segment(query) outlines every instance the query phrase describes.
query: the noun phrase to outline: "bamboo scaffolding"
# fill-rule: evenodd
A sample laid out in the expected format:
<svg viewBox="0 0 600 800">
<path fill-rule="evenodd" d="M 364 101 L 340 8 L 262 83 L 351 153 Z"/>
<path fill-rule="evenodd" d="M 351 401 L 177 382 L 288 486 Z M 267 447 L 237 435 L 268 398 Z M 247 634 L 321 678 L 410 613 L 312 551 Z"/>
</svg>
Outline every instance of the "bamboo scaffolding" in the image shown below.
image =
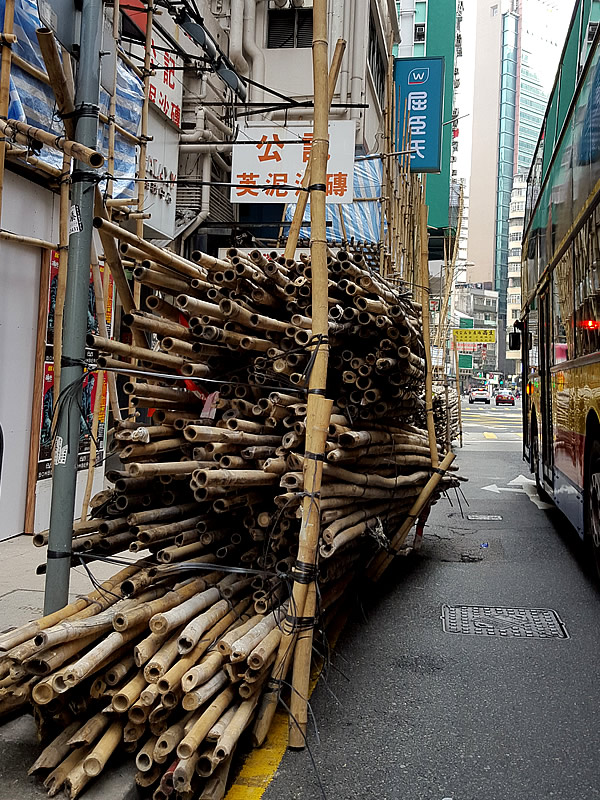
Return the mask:
<svg viewBox="0 0 600 800">
<path fill-rule="evenodd" d="M 12 56 L 12 50 L 8 41 L 0 49 L 0 120 L 7 119 L 10 100 L 10 79 Z M 14 0 L 5 0 L 3 26 L 3 34 L 7 37 L 13 35 L 14 25 L 14 18 L 15 4 Z M 2 200 L 4 181 L 6 146 L 6 140 L 2 137 L 0 140 L 0 228 L 2 217 Z"/>
<path fill-rule="evenodd" d="M 386 277 L 370 271 L 379 251 L 350 249 L 328 254 L 325 238 L 323 185 L 327 159 L 327 114 L 325 1 L 314 5 L 316 112 L 311 181 L 312 251 L 288 259 L 254 253 L 248 258 L 232 248 L 222 260 L 196 253 L 193 262 L 156 247 L 110 221 L 102 204 L 96 222 L 107 257 L 122 270 L 117 240 L 127 245 L 125 256 L 147 256 L 135 277 L 170 282 L 142 313 L 131 296 L 127 316 L 132 332 L 153 331 L 161 349 L 113 341 L 103 334 L 88 339 L 104 369 L 130 371 L 139 379 L 126 387 L 134 408 L 156 408 L 151 420 L 115 420 L 112 450 L 122 467 L 109 470 L 107 487 L 88 501 L 96 517 L 74 525 L 73 552 L 93 559 L 108 554 L 142 552 L 143 561 L 115 576 L 97 592 L 56 614 L 0 636 L 0 709 L 21 708 L 30 696 L 43 731 L 74 716 L 77 724 L 66 739 L 57 738 L 40 768 L 52 790 L 66 784 L 76 793 L 110 765 L 111 754 L 124 747 L 136 755 L 138 786 L 153 787 L 157 799 L 178 792 L 201 798 L 223 797 L 233 752 L 244 735 L 256 743 L 264 741 L 288 671 L 292 670 L 290 745 L 305 746 L 308 685 L 316 614 L 331 611 L 372 563 L 375 574 L 387 566 L 390 556 L 379 544 L 399 550 L 414 523 L 457 479 L 444 458 L 441 473 L 433 471 L 446 438 L 446 427 L 433 443 L 424 423 L 427 346 L 421 334 L 421 316 L 428 303 L 416 303 L 398 272 L 399 245 L 389 241 Z M 419 234 L 422 194 L 417 180 L 395 164 L 390 170 L 389 215 L 397 233 L 403 229 L 414 270 L 426 254 L 426 229 Z M 121 359 L 139 358 L 144 375 Z M 316 572 L 318 549 L 331 547 Z M 301 386 L 308 376 L 308 402 Z M 182 374 L 194 379 L 183 388 Z"/>
</svg>

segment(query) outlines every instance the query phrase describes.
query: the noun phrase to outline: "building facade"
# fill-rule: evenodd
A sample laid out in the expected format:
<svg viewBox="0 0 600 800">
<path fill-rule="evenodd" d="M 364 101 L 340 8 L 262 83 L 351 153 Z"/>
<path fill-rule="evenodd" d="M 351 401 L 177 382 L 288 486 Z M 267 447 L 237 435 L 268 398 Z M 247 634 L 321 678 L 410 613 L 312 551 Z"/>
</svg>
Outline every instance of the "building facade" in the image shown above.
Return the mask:
<svg viewBox="0 0 600 800">
<path fill-rule="evenodd" d="M 215 256 L 220 248 L 244 237 L 251 244 L 259 230 L 248 223 L 262 220 L 262 215 L 244 217 L 230 197 L 232 145 L 243 124 L 283 126 L 296 120 L 312 124 L 312 0 L 196 0 L 185 15 L 163 8 L 153 22 L 147 132 L 141 135 L 144 75 L 142 70 L 147 11 L 122 4 L 115 27 L 107 7 L 106 29 L 117 32 L 114 49 L 103 57 L 103 66 L 114 59 L 117 93 L 103 72 L 100 148 L 107 157 L 108 125 L 115 119 L 114 199 L 120 202 L 137 196 L 140 155 L 145 144 L 145 183 L 141 207 L 144 237 L 185 255 L 198 248 Z M 62 158 L 52 160 L 46 148 L 35 155 L 11 143 L 4 174 L 1 228 L 9 236 L 30 237 L 30 243 L 0 237 L 0 255 L 4 278 L 0 295 L 0 357 L 6 375 L 19 375 L 19 381 L 0 381 L 0 538 L 47 529 L 51 494 L 52 424 L 55 402 L 53 379 L 53 331 L 60 239 L 59 214 Z M 391 44 L 399 42 L 398 20 L 394 0 L 328 0 L 330 59 L 338 37 L 347 42 L 330 118 L 354 121 L 358 153 L 379 153 L 384 132 L 384 98 Z M 11 73 L 11 92 L 22 107 L 8 114 L 21 115 L 29 124 L 63 133 L 34 30 L 41 25 L 35 0 L 15 0 L 17 41 Z M 80 472 L 77 481 L 76 515 L 81 508 L 86 482 L 90 435 L 85 425 L 94 392 L 89 380 L 82 420 Z M 106 436 L 101 435 L 102 448 L 93 467 L 93 493 L 103 486 Z M 119 336 L 120 306 L 112 303 L 107 309 L 115 334 Z M 113 219 L 135 230 L 140 222 L 115 209 Z M 94 289 L 89 292 L 89 321 L 94 333 Z M 281 221 L 283 205 L 272 205 L 277 221 Z M 380 193 L 380 185 L 369 185 L 369 195 Z M 38 320 L 48 317 L 47 332 Z M 105 431 L 110 425 L 108 412 L 104 415 Z M 112 110 L 110 96 L 116 96 L 116 110 Z M 299 101 L 307 101 L 306 107 L 292 107 Z"/>
<path fill-rule="evenodd" d="M 506 371 L 507 377 L 511 376 L 516 384 L 521 371 L 520 351 L 509 351 L 508 346 L 508 335 L 514 328 L 514 324 L 519 320 L 521 313 L 521 271 L 522 243 L 524 224 L 524 216 L 526 189 L 526 175 L 518 174 L 514 176 L 509 215 L 508 272 L 506 342 Z"/>
<path fill-rule="evenodd" d="M 429 208 L 429 225 L 431 229 L 430 254 L 432 258 L 440 258 L 443 251 L 443 240 L 452 224 L 449 218 L 450 192 L 454 155 L 456 151 L 459 109 L 455 105 L 454 99 L 459 77 L 458 60 L 462 54 L 462 37 L 460 24 L 462 19 L 462 0 L 402 0 L 396 2 L 401 38 L 397 51 L 399 57 L 443 56 L 445 60 L 443 125 L 442 142 L 442 168 L 440 173 L 428 175 L 426 195 Z"/>
<path fill-rule="evenodd" d="M 485 0 L 477 3 L 473 140 L 471 163 L 469 234 L 467 257 L 470 263 L 468 274 L 470 281 L 492 281 L 499 296 L 498 318 L 499 326 L 499 369 L 505 373 L 512 369 L 505 361 L 505 340 L 514 304 L 510 302 L 509 295 L 514 298 L 514 275 L 510 274 L 515 231 L 510 228 L 518 222 L 512 207 L 521 201 L 512 197 L 514 175 L 526 174 L 530 167 L 541 127 L 548 93 L 541 78 L 552 73 L 560 51 L 555 22 L 559 4 L 553 0 Z M 495 148 L 490 148 L 490 142 L 496 142 Z"/>
</svg>

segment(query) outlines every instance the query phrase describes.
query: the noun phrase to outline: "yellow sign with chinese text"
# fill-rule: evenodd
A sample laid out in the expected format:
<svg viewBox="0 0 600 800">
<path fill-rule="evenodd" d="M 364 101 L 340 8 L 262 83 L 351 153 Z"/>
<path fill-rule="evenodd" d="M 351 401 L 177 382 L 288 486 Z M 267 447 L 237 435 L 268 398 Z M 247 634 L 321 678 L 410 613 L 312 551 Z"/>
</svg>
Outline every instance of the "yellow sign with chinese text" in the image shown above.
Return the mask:
<svg viewBox="0 0 600 800">
<path fill-rule="evenodd" d="M 455 328 L 453 331 L 453 337 L 456 342 L 461 343 L 496 343 L 496 333 L 495 329 L 467 329 Z"/>
</svg>

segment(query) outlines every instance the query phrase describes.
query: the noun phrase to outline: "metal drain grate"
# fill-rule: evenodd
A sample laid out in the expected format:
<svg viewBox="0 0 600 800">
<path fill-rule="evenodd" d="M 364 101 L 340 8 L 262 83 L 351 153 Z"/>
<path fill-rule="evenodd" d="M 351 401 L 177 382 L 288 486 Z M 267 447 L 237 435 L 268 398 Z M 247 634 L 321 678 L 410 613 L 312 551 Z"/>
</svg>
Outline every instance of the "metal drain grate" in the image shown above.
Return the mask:
<svg viewBox="0 0 600 800">
<path fill-rule="evenodd" d="M 442 605 L 442 618 L 443 632 L 457 634 L 539 639 L 557 638 L 561 639 L 570 638 L 565 626 L 555 611 L 548 609 L 538 609 L 472 606 L 454 606 Z"/>
<path fill-rule="evenodd" d="M 472 514 L 468 514 L 467 519 L 471 521 L 502 521 L 502 516 L 498 515 L 473 514 Z"/>
</svg>

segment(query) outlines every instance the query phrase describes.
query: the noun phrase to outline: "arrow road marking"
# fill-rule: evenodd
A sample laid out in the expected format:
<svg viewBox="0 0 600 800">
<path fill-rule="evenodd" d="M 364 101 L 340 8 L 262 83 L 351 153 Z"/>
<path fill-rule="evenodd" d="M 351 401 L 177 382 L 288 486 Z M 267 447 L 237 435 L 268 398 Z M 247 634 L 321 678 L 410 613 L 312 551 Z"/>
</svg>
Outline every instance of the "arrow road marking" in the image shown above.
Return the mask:
<svg viewBox="0 0 600 800">
<path fill-rule="evenodd" d="M 520 474 L 518 477 L 510 481 L 508 487 L 499 487 L 495 484 L 483 487 L 481 489 L 498 494 L 502 492 L 513 492 L 525 494 L 528 498 L 538 509 L 543 510 L 551 509 L 553 506 L 545 502 L 538 496 L 535 481 Z"/>
<path fill-rule="evenodd" d="M 482 488 L 482 490 L 490 491 L 498 494 L 501 492 L 510 492 L 525 493 L 525 490 L 521 488 L 507 488 L 499 487 L 495 484 L 493 484 Z"/>
<path fill-rule="evenodd" d="M 520 474 L 518 477 L 508 482 L 508 486 L 516 485 L 520 485 L 524 487 L 527 485 L 535 486 L 535 480 L 526 477 Z"/>
</svg>

